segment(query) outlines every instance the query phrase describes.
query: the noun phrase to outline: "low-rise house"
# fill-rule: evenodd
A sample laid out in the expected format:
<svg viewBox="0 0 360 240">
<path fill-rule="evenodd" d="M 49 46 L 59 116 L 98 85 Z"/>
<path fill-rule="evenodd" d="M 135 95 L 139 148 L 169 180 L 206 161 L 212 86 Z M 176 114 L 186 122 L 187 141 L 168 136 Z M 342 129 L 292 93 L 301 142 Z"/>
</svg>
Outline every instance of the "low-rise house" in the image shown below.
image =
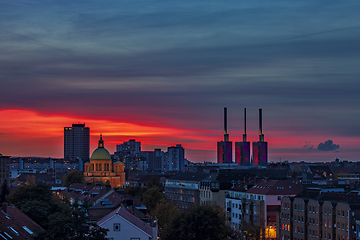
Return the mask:
<svg viewBox="0 0 360 240">
<path fill-rule="evenodd" d="M 101 227 L 109 230 L 108 235 L 107 233 L 107 238 L 113 240 L 127 239 L 131 240 L 144 240 L 157 239 L 157 225 L 156 221 L 148 223 L 142 220 L 134 214 L 129 211 L 124 207 L 120 207 L 115 210 L 98 221 L 97 225 Z"/>
<path fill-rule="evenodd" d="M 8 240 L 13 239 L 21 239 L 25 240 L 30 239 L 40 232 L 44 230 L 36 223 L 32 220 L 26 215 L 13 205 L 9 206 L 5 203 L 3 203 L 1 208 L 0 217 L 0 239 L 4 239 Z"/>
<path fill-rule="evenodd" d="M 72 205 L 76 200 L 80 205 L 87 201 L 89 205 L 88 212 L 89 219 L 91 222 L 95 222 L 119 207 L 124 200 L 124 196 L 119 194 L 112 189 L 107 187 L 86 184 L 74 183 L 64 190 L 59 193 L 59 196 L 62 200 L 67 198 Z"/>
</svg>

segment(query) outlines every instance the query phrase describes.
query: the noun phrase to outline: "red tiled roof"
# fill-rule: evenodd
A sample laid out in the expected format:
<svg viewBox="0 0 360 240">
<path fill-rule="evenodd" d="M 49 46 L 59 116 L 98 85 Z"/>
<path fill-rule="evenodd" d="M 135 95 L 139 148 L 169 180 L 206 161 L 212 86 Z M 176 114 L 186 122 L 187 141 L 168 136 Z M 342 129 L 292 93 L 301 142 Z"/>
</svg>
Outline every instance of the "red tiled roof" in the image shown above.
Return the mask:
<svg viewBox="0 0 360 240">
<path fill-rule="evenodd" d="M 247 191 L 247 193 L 261 194 L 268 195 L 295 195 L 303 191 L 302 186 L 302 185 L 292 180 L 262 180 L 258 182 L 255 185 Z"/>
<path fill-rule="evenodd" d="M 108 220 L 117 215 L 118 216 L 122 217 L 124 219 L 134 225 L 141 230 L 146 233 L 150 236 L 152 236 L 153 232 L 152 227 L 148 224 L 143 221 L 128 211 L 124 208 L 123 207 L 119 207 L 119 208 L 115 210 L 97 222 L 97 225 L 100 226 Z"/>
<path fill-rule="evenodd" d="M 44 231 L 39 225 L 32 220 L 26 215 L 14 206 L 7 206 L 6 213 L 1 207 L 0 218 L 0 235 L 1 233 L 0 240 L 4 235 L 5 239 L 32 239 L 32 236 L 35 235 L 41 231 Z"/>
</svg>

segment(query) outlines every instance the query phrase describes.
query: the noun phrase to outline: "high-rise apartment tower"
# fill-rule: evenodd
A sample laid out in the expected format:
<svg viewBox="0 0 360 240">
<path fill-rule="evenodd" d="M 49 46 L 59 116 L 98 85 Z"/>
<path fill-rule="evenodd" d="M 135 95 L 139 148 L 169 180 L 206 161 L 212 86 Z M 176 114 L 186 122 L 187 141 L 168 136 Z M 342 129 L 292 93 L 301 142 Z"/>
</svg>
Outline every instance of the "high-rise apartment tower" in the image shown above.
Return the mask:
<svg viewBox="0 0 360 240">
<path fill-rule="evenodd" d="M 89 127 L 85 127 L 85 123 L 82 124 L 80 123 L 76 124 L 72 124 L 72 127 L 64 127 L 64 160 L 75 160 L 80 159 L 84 162 L 88 161 L 89 159 L 89 134 L 90 132 Z"/>
</svg>

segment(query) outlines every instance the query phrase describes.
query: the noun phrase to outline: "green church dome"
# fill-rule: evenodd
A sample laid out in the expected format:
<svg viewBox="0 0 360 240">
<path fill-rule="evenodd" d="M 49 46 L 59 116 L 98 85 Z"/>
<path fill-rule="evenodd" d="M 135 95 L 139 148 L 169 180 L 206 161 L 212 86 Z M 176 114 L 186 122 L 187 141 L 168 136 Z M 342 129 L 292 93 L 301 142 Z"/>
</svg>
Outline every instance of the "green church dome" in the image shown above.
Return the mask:
<svg viewBox="0 0 360 240">
<path fill-rule="evenodd" d="M 91 156 L 91 160 L 112 160 L 111 156 L 107 149 L 104 148 L 104 141 L 102 139 L 102 135 L 100 135 L 100 139 L 98 144 L 98 148 L 95 150 L 94 151 Z"/>
</svg>

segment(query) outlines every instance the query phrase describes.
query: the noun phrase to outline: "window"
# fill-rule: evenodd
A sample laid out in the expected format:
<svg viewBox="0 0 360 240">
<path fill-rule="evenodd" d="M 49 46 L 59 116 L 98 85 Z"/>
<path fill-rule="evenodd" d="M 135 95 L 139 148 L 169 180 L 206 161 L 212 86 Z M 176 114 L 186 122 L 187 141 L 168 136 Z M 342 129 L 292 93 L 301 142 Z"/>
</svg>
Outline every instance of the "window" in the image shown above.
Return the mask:
<svg viewBox="0 0 360 240">
<path fill-rule="evenodd" d="M 19 233 L 12 227 L 8 227 L 8 229 L 9 229 L 17 236 L 19 236 Z"/>
<path fill-rule="evenodd" d="M 27 226 L 23 226 L 21 227 L 31 235 L 33 235 L 33 233 Z"/>
<path fill-rule="evenodd" d="M 120 223 L 114 223 L 114 229 L 112 230 L 116 231 L 120 231 Z"/>
</svg>

